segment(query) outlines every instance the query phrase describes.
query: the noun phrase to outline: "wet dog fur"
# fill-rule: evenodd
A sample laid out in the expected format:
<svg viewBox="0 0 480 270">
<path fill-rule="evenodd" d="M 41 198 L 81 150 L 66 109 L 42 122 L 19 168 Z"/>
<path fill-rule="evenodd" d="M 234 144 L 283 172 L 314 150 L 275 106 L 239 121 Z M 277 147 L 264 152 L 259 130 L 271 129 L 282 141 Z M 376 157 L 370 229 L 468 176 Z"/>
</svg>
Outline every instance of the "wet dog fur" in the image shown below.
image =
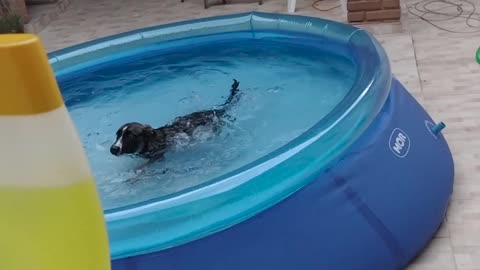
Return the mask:
<svg viewBox="0 0 480 270">
<path fill-rule="evenodd" d="M 239 83 L 235 78 L 231 87 L 230 94 L 226 101 L 217 109 L 205 110 L 192 113 L 184 116 L 178 117 L 170 124 L 157 128 L 153 128 L 149 125 L 135 122 L 126 123 L 119 128 L 116 133 L 116 139 L 110 148 L 111 154 L 116 156 L 125 155 L 132 155 L 144 158 L 150 161 L 157 161 L 163 159 L 165 154 L 175 142 L 175 139 L 178 134 L 186 134 L 191 137 L 196 128 L 212 124 L 215 132 L 219 130 L 223 124 L 224 118 L 228 116 L 227 111 L 234 102 L 235 97 L 239 91 Z"/>
</svg>

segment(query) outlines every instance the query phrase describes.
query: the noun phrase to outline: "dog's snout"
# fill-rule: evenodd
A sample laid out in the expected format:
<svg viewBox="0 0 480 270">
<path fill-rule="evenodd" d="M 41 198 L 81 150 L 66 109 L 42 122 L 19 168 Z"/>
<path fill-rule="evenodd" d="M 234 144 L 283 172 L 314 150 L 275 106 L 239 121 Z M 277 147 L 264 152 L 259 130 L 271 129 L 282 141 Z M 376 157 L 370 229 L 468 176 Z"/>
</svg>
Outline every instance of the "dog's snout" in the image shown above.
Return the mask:
<svg viewBox="0 0 480 270">
<path fill-rule="evenodd" d="M 121 150 L 119 146 L 115 145 L 114 145 L 112 146 L 111 146 L 110 150 L 111 154 L 115 155 L 116 156 L 120 155 L 120 150 Z"/>
</svg>

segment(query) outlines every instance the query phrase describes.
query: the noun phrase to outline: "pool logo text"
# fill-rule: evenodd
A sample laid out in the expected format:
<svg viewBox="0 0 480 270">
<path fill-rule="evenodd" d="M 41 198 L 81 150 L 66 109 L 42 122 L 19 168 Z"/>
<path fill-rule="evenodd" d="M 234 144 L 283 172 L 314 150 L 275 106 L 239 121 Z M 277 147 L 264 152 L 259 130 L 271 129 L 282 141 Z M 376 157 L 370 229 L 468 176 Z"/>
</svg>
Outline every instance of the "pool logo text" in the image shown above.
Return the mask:
<svg viewBox="0 0 480 270">
<path fill-rule="evenodd" d="M 389 142 L 389 146 L 391 150 L 396 156 L 400 158 L 404 158 L 408 153 L 410 149 L 410 140 L 408 136 L 404 131 L 399 128 L 395 128 L 392 132 L 390 136 Z"/>
</svg>

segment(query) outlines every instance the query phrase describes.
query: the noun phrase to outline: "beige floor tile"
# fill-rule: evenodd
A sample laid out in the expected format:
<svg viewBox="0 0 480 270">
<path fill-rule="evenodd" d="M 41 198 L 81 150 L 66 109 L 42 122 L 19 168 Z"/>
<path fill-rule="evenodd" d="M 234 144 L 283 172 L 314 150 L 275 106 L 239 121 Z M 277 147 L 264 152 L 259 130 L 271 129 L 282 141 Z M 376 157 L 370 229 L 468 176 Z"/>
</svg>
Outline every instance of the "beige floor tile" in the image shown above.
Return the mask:
<svg viewBox="0 0 480 270">
<path fill-rule="evenodd" d="M 390 61 L 392 71 L 395 76 L 406 88 L 412 94 L 419 99 L 423 99 L 420 81 L 418 74 L 417 63 L 415 59 L 415 53 L 413 47 L 411 35 L 407 34 L 391 34 L 387 35 L 375 35 L 384 48 Z"/>
<path fill-rule="evenodd" d="M 450 204 L 450 210 L 447 215 L 448 223 L 451 224 L 460 224 L 460 225 L 468 223 L 471 224 L 480 224 L 480 199 L 473 199 L 471 200 L 467 199 L 465 200 L 452 200 Z M 480 231 L 477 233 L 480 234 Z"/>
<path fill-rule="evenodd" d="M 448 228 L 448 224 L 446 220 L 441 226 L 436 235 L 435 234 L 435 238 L 449 238 L 450 236 L 450 234 Z"/>
<path fill-rule="evenodd" d="M 444 95 L 456 95 L 473 94 L 478 93 L 480 82 L 480 66 L 475 60 L 475 53 L 480 44 L 480 34 L 475 37 L 465 38 L 467 37 L 454 37 L 427 39 L 414 37 L 415 49 L 416 57 L 423 87 L 423 91 L 426 98 L 434 98 Z"/>
<path fill-rule="evenodd" d="M 450 240 L 447 238 L 435 238 L 427 248 L 406 270 L 455 270 L 456 268 L 453 252 L 453 250 L 450 244 Z"/>
<path fill-rule="evenodd" d="M 450 233 L 450 237 L 451 241 L 453 247 L 466 246 L 480 246 L 480 223 L 449 223 L 448 225 Z"/>
<path fill-rule="evenodd" d="M 388 56 L 391 61 L 406 60 L 415 60 L 415 52 L 413 47 L 412 38 L 411 34 L 405 33 L 399 34 L 380 34 L 374 35 L 386 51 Z"/>
<path fill-rule="evenodd" d="M 462 246 L 458 247 L 453 247 L 455 262 L 456 260 L 457 270 L 480 270 L 480 246 Z"/>
</svg>

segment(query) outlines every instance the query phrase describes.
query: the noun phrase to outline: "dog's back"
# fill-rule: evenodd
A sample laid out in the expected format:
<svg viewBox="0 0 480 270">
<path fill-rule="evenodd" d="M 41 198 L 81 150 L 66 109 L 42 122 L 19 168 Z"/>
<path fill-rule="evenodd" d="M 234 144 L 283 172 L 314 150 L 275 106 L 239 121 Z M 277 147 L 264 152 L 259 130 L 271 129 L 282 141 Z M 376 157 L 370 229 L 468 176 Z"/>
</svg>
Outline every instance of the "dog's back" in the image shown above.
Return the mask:
<svg viewBox="0 0 480 270">
<path fill-rule="evenodd" d="M 195 112 L 187 115 L 176 118 L 172 124 L 159 128 L 174 134 L 182 132 L 191 135 L 195 129 L 201 126 L 205 126 L 210 124 L 214 124 L 218 121 L 221 122 L 226 113 L 235 102 L 235 98 L 239 90 L 239 83 L 235 78 L 230 91 L 230 94 L 226 101 L 216 109 L 207 110 Z"/>
</svg>

